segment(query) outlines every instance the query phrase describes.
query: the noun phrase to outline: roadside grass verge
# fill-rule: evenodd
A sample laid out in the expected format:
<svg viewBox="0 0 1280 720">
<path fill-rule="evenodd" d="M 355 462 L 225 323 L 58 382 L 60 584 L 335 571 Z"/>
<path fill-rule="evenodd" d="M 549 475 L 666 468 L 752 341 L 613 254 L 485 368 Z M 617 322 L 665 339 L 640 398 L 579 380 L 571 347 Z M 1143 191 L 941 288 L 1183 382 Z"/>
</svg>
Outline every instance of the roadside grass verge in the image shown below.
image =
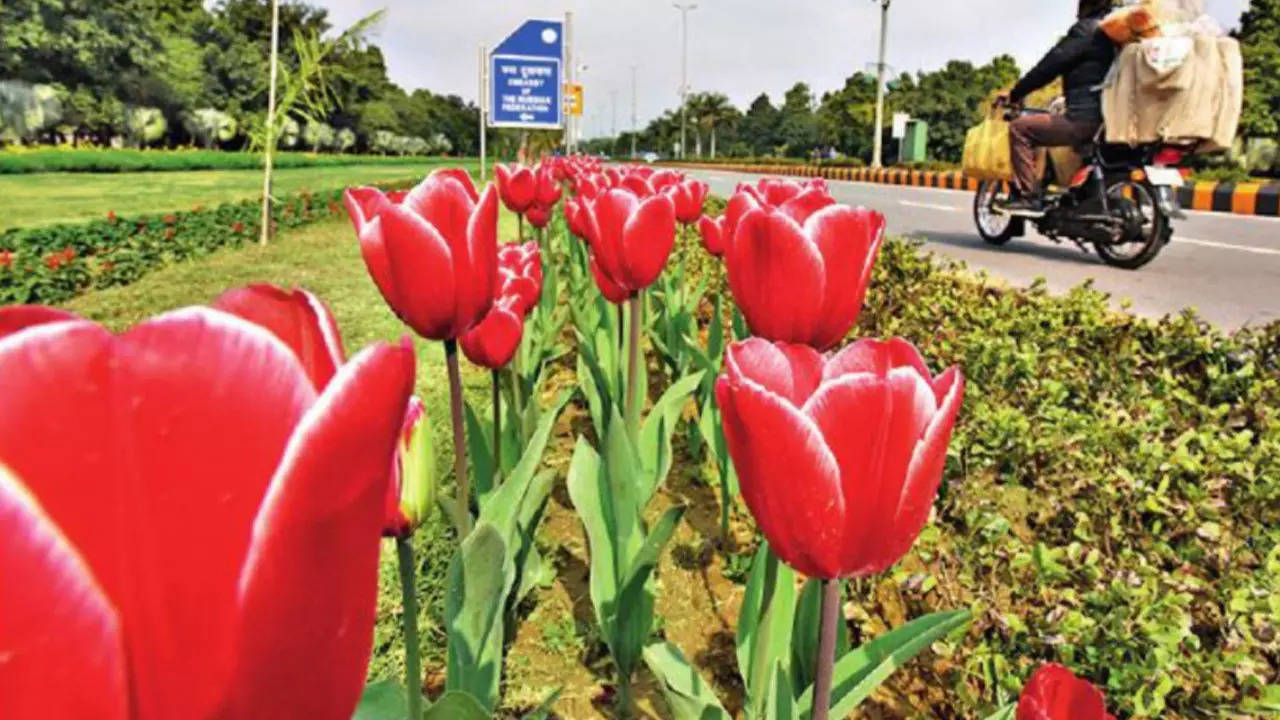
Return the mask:
<svg viewBox="0 0 1280 720">
<path fill-rule="evenodd" d="M 214 169 L 253 169 L 262 167 L 262 154 L 249 152 L 196 149 L 173 149 L 83 148 L 55 147 L 20 148 L 0 149 L 0 174 L 56 172 L 79 172 L 112 173 L 148 171 L 172 171 Z M 422 157 L 339 154 L 325 154 L 292 151 L 276 153 L 272 162 L 279 168 L 364 165 L 415 165 L 431 159 Z"/>
<path fill-rule="evenodd" d="M 62 223 L 104 218 L 108 212 L 131 215 L 169 212 L 258 197 L 262 190 L 262 173 L 259 169 L 118 173 L 52 173 L 0 175 L 0 230 L 16 227 L 37 227 Z M 275 193 L 282 195 L 304 190 L 324 190 L 352 185 L 418 179 L 441 166 L 458 164 L 454 161 L 423 159 L 413 163 L 371 163 L 341 166 L 286 168 L 275 172 Z"/>
</svg>

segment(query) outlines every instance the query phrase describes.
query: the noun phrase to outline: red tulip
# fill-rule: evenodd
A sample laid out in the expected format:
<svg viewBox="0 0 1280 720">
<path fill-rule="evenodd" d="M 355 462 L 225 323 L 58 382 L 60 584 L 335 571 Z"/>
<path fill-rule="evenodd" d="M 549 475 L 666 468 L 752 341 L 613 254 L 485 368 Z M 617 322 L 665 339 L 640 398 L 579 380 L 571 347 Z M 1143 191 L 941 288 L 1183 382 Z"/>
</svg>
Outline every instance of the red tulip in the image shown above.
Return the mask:
<svg viewBox="0 0 1280 720">
<path fill-rule="evenodd" d="M 520 297 L 511 294 L 496 301 L 483 321 L 459 338 L 459 344 L 467 358 L 476 365 L 495 370 L 506 366 L 513 357 L 521 342 L 524 324 Z"/>
<path fill-rule="evenodd" d="M 602 190 L 601 184 L 591 177 L 584 176 L 577 178 L 574 183 L 575 194 L 581 198 L 594 199 Z"/>
<path fill-rule="evenodd" d="M 320 397 L 289 350 L 261 328 L 214 309 L 185 309 L 150 320 L 117 337 L 88 321 L 71 321 L 11 335 L 0 347 L 0 519 L 8 537 L 0 556 L 0 577 L 22 579 L 6 583 L 0 608 L 1 692 L 6 717 L 179 718 L 350 717 L 363 688 L 375 617 L 379 546 L 388 465 L 415 373 L 412 348 L 381 345 L 367 350 L 341 369 Z"/>
<path fill-rule="evenodd" d="M 621 179 L 617 187 L 628 191 L 632 193 L 637 197 L 642 199 L 650 197 L 655 194 L 655 190 L 646 179 L 634 174 L 629 174 Z"/>
<path fill-rule="evenodd" d="M 657 195 L 642 200 L 626 190 L 609 190 L 586 205 L 584 209 L 586 236 L 598 264 L 598 269 L 612 284 L 633 294 L 647 287 L 657 279 L 665 265 L 674 245 L 675 229 L 674 207 L 669 197 Z"/>
<path fill-rule="evenodd" d="M 663 170 L 655 171 L 648 179 L 655 192 L 661 192 L 672 186 L 681 183 L 684 179 L 684 175 L 676 170 Z"/>
<path fill-rule="evenodd" d="M 532 206 L 536 199 L 537 187 L 537 179 L 529 168 L 518 165 L 507 166 L 500 164 L 495 164 L 494 169 L 499 194 L 504 205 L 511 211 L 518 214 L 522 214 Z"/>
<path fill-rule="evenodd" d="M 80 320 L 79 316 L 72 313 L 55 308 L 36 305 L 14 305 L 0 307 L 0 339 L 33 326 L 65 321 L 70 320 Z"/>
<path fill-rule="evenodd" d="M 562 188 L 550 166 L 544 166 L 537 171 L 536 178 L 535 205 L 541 206 L 549 211 L 560 199 L 562 195 Z"/>
<path fill-rule="evenodd" d="M 808 346 L 782 344 L 754 338 L 729 346 L 725 372 L 715 386 L 730 455 L 740 480 L 743 497 L 774 551 L 787 563 L 811 577 L 827 579 L 875 574 L 890 567 L 907 552 L 927 520 L 942 474 L 949 440 L 963 393 L 963 374 L 955 367 L 934 379 L 915 348 L 903 340 L 861 340 L 828 359 Z"/>
<path fill-rule="evenodd" d="M 1106 710 L 1104 695 L 1087 681 L 1077 677 L 1068 669 L 1060 665 L 1050 663 L 1042 666 L 1034 673 L 1024 688 L 1016 709 L 1016 720 L 1115 720 Z"/>
<path fill-rule="evenodd" d="M 548 225 L 551 215 L 551 207 L 538 204 L 535 204 L 526 211 L 525 217 L 533 227 L 540 229 L 544 228 Z"/>
<path fill-rule="evenodd" d="M 586 201 L 574 198 L 567 198 L 563 205 L 563 210 L 567 227 L 571 234 L 581 239 L 585 239 L 587 231 L 585 216 L 584 217 Z"/>
<path fill-rule="evenodd" d="M 728 239 L 726 228 L 728 223 L 725 215 L 714 218 L 704 215 L 699 222 L 699 230 L 703 246 L 710 254 L 716 257 L 722 257 L 726 251 Z"/>
<path fill-rule="evenodd" d="M 516 295 L 520 301 L 518 308 L 522 315 L 528 315 L 537 305 L 541 298 L 543 277 L 540 248 L 535 240 L 520 244 L 511 243 L 502 245 L 499 251 L 500 296 Z"/>
<path fill-rule="evenodd" d="M 670 196 L 674 202 L 677 221 L 686 225 L 698 222 L 702 214 L 704 204 L 709 192 L 709 186 L 705 183 L 694 180 L 688 180 L 681 183 L 672 184 L 666 187 L 664 192 Z"/>
<path fill-rule="evenodd" d="M 755 184 L 740 183 L 735 190 L 735 194 L 746 193 L 753 195 L 761 205 L 774 206 L 780 206 L 807 191 L 813 190 L 825 195 L 829 195 L 829 189 L 825 179 L 815 178 L 806 182 L 785 179 L 771 178 L 763 178 Z"/>
<path fill-rule="evenodd" d="M 731 293 L 754 335 L 777 341 L 808 344 L 823 351 L 841 341 L 857 321 L 883 237 L 884 219 L 878 212 L 833 205 L 809 217 L 802 226 L 781 210 L 752 209 L 741 219 L 725 256 Z"/>
<path fill-rule="evenodd" d="M 348 189 L 344 196 L 371 276 L 390 308 L 422 337 L 435 340 L 454 339 L 483 318 L 491 305 L 497 280 L 496 246 L 498 210 L 496 193 L 491 185 L 478 200 L 468 175 L 438 169 L 410 192 L 401 204 L 393 203 L 376 188 Z"/>
<path fill-rule="evenodd" d="M 227 291 L 212 302 L 212 307 L 239 316 L 270 331 L 294 352 L 317 391 L 322 391 L 347 358 L 336 323 L 329 309 L 319 298 L 304 290 L 296 289 L 291 292 L 269 284 L 255 284 Z"/>
</svg>

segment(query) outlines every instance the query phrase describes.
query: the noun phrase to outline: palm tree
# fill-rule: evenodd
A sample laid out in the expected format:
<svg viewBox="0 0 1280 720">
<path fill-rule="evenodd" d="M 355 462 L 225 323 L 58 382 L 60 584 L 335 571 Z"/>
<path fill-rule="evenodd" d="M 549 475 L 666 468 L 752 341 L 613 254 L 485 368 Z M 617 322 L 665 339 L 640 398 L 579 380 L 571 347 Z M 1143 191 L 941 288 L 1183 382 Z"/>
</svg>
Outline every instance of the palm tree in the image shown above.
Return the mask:
<svg viewBox="0 0 1280 720">
<path fill-rule="evenodd" d="M 698 155 L 701 156 L 701 131 L 705 130 L 710 136 L 710 159 L 716 158 L 717 129 L 735 123 L 740 114 L 725 94 L 713 92 L 694 94 L 690 99 L 690 113 L 695 117 L 695 127 L 699 129 L 697 133 Z"/>
</svg>

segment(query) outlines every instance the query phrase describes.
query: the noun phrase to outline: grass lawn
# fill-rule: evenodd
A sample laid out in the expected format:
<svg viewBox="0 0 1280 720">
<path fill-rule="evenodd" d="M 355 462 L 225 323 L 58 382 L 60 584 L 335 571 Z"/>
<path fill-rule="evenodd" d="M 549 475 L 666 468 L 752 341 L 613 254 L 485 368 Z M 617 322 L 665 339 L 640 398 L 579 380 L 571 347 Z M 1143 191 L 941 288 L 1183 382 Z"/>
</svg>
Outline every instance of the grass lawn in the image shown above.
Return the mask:
<svg viewBox="0 0 1280 720">
<path fill-rule="evenodd" d="M 254 197 L 262 191 L 262 172 L 257 170 L 199 170 L 131 173 L 47 173 L 0 176 L 0 231 L 12 227 L 36 226 L 103 217 L 109 210 L 121 214 L 155 213 Z M 350 185 L 420 177 L 445 164 L 455 165 L 458 161 L 427 159 L 417 164 L 388 165 L 375 163 L 334 167 L 292 168 L 278 170 L 275 174 L 277 193 L 289 193 L 304 189 L 329 189 Z"/>
</svg>

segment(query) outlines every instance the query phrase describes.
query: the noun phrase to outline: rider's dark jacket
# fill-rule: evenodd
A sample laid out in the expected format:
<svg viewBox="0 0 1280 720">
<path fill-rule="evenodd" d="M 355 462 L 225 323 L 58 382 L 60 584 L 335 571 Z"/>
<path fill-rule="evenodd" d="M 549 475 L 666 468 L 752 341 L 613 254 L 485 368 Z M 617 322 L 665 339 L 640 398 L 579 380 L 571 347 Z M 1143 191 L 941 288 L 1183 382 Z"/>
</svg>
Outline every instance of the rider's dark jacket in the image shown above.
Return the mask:
<svg viewBox="0 0 1280 720">
<path fill-rule="evenodd" d="M 1100 124 L 1103 120 L 1101 106 L 1101 93 L 1099 87 L 1107 75 L 1116 55 L 1116 46 L 1100 28 L 1100 20 L 1106 13 L 1100 13 L 1079 20 L 1053 49 L 1015 85 L 1010 94 L 1011 101 L 1018 103 L 1031 93 L 1047 85 L 1059 76 L 1063 76 L 1067 107 L 1067 117 L 1072 120 Z"/>
</svg>

